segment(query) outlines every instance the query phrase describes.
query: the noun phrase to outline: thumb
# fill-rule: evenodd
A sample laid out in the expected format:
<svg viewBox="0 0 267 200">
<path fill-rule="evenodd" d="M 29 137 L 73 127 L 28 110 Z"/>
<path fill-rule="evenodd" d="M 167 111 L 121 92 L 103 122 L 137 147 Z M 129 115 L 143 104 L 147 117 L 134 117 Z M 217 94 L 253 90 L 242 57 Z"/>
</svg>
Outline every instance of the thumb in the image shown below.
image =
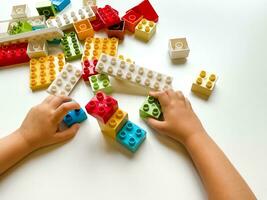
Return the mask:
<svg viewBox="0 0 267 200">
<path fill-rule="evenodd" d="M 72 138 L 75 136 L 80 127 L 80 125 L 79 124 L 75 124 L 73 125 L 69 128 L 63 131 L 56 133 L 55 138 L 56 142 L 59 143 L 57 142 L 62 142 Z"/>
<path fill-rule="evenodd" d="M 149 126 L 159 132 L 162 132 L 162 130 L 164 126 L 164 122 L 162 121 L 157 120 L 153 118 L 148 118 L 146 121 Z"/>
</svg>

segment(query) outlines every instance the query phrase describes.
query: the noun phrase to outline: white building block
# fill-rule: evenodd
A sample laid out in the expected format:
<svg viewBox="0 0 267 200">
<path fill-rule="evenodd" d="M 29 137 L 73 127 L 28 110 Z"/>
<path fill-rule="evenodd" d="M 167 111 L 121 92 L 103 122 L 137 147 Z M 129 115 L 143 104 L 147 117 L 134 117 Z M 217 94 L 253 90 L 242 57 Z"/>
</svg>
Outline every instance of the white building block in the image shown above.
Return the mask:
<svg viewBox="0 0 267 200">
<path fill-rule="evenodd" d="M 138 66 L 133 63 L 130 63 L 115 57 L 107 55 L 102 53 L 96 67 L 96 71 L 100 73 L 108 74 L 109 75 L 119 79 L 128 81 L 134 84 L 136 84 L 154 90 L 162 91 L 163 90 L 171 89 L 172 87 L 172 77 L 159 73 L 143 67 Z"/>
<path fill-rule="evenodd" d="M 68 96 L 71 92 L 75 86 L 78 82 L 81 77 L 81 69 L 78 68 L 68 63 L 63 67 L 63 68 L 59 75 L 57 77 L 48 88 L 47 92 L 53 95 L 63 95 Z"/>
<path fill-rule="evenodd" d="M 51 18 L 46 21 L 48 27 L 57 27 L 63 30 L 69 29 L 73 27 L 73 23 L 83 19 L 87 19 L 87 18 L 91 21 L 96 19 L 95 13 L 93 11 L 90 6 L 86 6 L 84 7 L 79 9 L 75 11 L 68 12 L 57 16 L 55 18 Z"/>
<path fill-rule="evenodd" d="M 20 42 L 36 41 L 38 40 L 42 41 L 43 40 L 48 40 L 59 39 L 64 36 L 64 34 L 59 28 L 55 27 L 51 27 L 49 28 L 41 29 L 29 32 L 26 32 L 14 35 L 11 35 L 0 37 L 0 44 L 4 43 L 4 44 Z"/>
<path fill-rule="evenodd" d="M 44 57 L 48 55 L 48 46 L 46 41 L 32 41 L 28 43 L 27 52 L 28 56 L 31 58 L 33 58 Z"/>
<path fill-rule="evenodd" d="M 21 4 L 23 5 L 17 5 L 12 7 L 12 11 L 11 16 L 13 19 L 26 18 L 30 15 L 29 13 L 29 9 L 27 5 L 25 4 Z"/>
<path fill-rule="evenodd" d="M 92 6 L 96 6 L 96 0 L 83 0 L 83 5 L 87 6 L 86 5 Z"/>
<path fill-rule="evenodd" d="M 177 38 L 173 39 L 170 39 L 169 42 L 169 54 L 172 60 L 173 59 L 178 59 L 187 58 L 189 54 L 190 50 L 187 43 L 186 38 Z"/>
<path fill-rule="evenodd" d="M 33 29 L 34 30 L 38 29 L 45 28 L 47 27 L 46 22 L 45 16 L 42 15 L 40 16 L 29 17 L 27 20 L 27 22 L 31 24 Z"/>
</svg>

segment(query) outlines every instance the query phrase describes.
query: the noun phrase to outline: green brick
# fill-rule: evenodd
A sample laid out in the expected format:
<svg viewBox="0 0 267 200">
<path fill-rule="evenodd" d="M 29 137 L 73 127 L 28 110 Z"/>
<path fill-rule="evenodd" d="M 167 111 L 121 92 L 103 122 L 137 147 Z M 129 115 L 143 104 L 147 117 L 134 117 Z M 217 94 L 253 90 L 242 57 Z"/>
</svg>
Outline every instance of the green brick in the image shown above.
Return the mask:
<svg viewBox="0 0 267 200">
<path fill-rule="evenodd" d="M 15 22 L 14 21 L 11 25 L 10 23 L 9 32 L 8 30 L 9 34 L 13 35 L 26 32 L 32 31 L 32 28 L 31 24 L 30 24 L 26 21 L 19 21 Z"/>
<path fill-rule="evenodd" d="M 161 107 L 159 101 L 153 97 L 152 96 L 148 96 L 145 101 L 142 105 L 140 109 L 139 110 L 140 117 L 143 119 L 150 118 L 161 119 L 162 115 Z"/>
<path fill-rule="evenodd" d="M 39 1 L 36 5 L 36 8 L 39 14 L 40 15 L 44 15 L 46 19 L 47 19 L 52 16 L 55 16 L 56 15 L 56 11 L 54 5 L 48 0 L 40 2 Z"/>
<path fill-rule="evenodd" d="M 70 61 L 74 60 L 79 59 L 82 57 L 82 52 L 81 45 L 79 41 L 75 32 L 71 32 L 69 33 L 64 35 L 64 36 L 61 40 L 61 45 L 63 49 L 66 61 Z"/>
<path fill-rule="evenodd" d="M 99 91 L 101 91 L 107 93 L 107 94 L 112 92 L 112 87 L 110 83 L 110 81 L 107 75 L 101 74 L 97 74 L 99 75 L 94 75 L 90 77 L 89 78 L 90 83 L 92 90 L 94 93 L 95 94 Z"/>
</svg>

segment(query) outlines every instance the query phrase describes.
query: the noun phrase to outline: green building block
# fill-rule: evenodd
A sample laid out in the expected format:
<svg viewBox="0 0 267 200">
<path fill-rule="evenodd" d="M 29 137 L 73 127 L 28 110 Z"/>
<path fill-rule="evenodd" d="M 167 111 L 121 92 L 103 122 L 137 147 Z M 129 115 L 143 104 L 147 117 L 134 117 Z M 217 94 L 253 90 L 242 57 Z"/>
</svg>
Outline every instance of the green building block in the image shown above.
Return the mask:
<svg viewBox="0 0 267 200">
<path fill-rule="evenodd" d="M 56 11 L 54 6 L 51 1 L 47 0 L 45 1 L 39 2 L 36 4 L 36 8 L 39 14 L 40 15 L 44 15 L 46 19 L 47 19 L 52 16 L 55 16 L 56 15 Z"/>
<path fill-rule="evenodd" d="M 112 87 L 110 83 L 110 81 L 107 75 L 103 74 L 96 74 L 98 75 L 94 75 L 90 77 L 89 76 L 89 80 L 92 90 L 94 93 L 95 94 L 99 91 L 101 91 L 107 93 L 107 94 L 112 92 Z"/>
<path fill-rule="evenodd" d="M 153 97 L 152 96 L 148 96 L 143 104 L 139 110 L 140 117 L 143 119 L 150 118 L 161 119 L 162 115 L 161 107 L 159 101 Z"/>
<path fill-rule="evenodd" d="M 26 32 L 32 31 L 32 28 L 31 24 L 26 21 L 15 21 L 17 22 L 12 22 L 9 27 L 9 31 L 8 31 L 10 35 L 13 35 Z"/>
<path fill-rule="evenodd" d="M 63 38 L 61 39 L 61 43 L 65 56 L 66 61 L 70 61 L 74 60 L 79 59 L 82 57 L 82 52 L 81 45 L 79 41 L 75 32 L 71 32 L 66 34 L 65 34 Z"/>
</svg>

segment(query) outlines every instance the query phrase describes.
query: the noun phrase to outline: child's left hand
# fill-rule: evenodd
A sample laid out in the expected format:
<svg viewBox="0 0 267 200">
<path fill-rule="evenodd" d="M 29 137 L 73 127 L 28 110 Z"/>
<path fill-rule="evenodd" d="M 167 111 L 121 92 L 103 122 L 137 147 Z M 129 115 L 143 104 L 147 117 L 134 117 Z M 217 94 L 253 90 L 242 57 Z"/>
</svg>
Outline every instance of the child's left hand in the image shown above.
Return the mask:
<svg viewBox="0 0 267 200">
<path fill-rule="evenodd" d="M 81 107 L 78 103 L 71 101 L 71 98 L 64 96 L 54 96 L 50 95 L 40 104 L 32 108 L 27 115 L 18 131 L 23 137 L 25 141 L 29 146 L 33 150 L 46 146 L 57 143 L 62 142 L 71 138 L 76 134 L 79 128 L 79 124 L 75 124 L 69 128 L 63 131 L 59 131 L 59 126 L 64 117 L 70 110 L 78 109 Z"/>
</svg>

